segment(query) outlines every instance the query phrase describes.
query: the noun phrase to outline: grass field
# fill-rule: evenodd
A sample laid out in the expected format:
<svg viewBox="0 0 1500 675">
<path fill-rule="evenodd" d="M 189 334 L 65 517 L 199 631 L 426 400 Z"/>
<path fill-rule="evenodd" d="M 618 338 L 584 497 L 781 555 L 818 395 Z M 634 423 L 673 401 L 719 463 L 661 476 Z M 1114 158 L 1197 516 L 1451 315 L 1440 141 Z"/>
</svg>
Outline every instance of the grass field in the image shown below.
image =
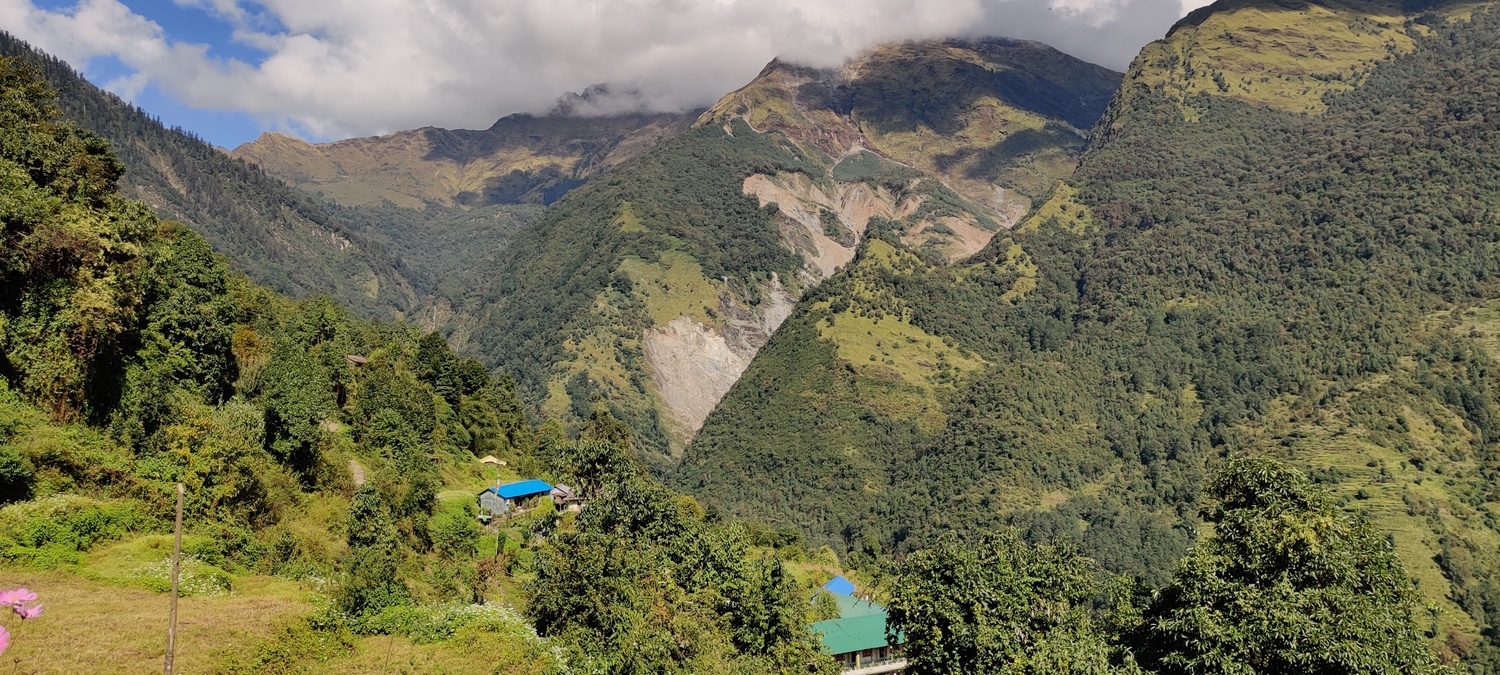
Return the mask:
<svg viewBox="0 0 1500 675">
<path fill-rule="evenodd" d="M 12 632 L 11 648 L 0 658 L 11 663 L 17 673 L 144 673 L 162 670 L 169 611 L 169 595 L 121 583 L 93 579 L 75 572 L 0 568 L 0 586 L 7 588 L 22 586 L 35 591 L 46 610 L 40 618 L 23 622 L 8 617 L 5 624 Z M 254 649 L 270 636 L 278 622 L 289 620 L 313 610 L 308 591 L 298 583 L 270 577 L 253 576 L 236 578 L 234 594 L 217 597 L 186 597 L 179 601 L 176 670 L 181 673 L 210 673 L 231 652 Z"/>
<path fill-rule="evenodd" d="M 1319 113 L 1327 108 L 1322 97 L 1329 91 L 1348 91 L 1358 84 L 1377 61 L 1413 49 L 1413 41 L 1405 31 L 1405 18 L 1393 7 L 1389 16 L 1371 15 L 1366 9 L 1352 10 L 1335 5 L 1269 9 L 1243 2 L 1241 7 L 1222 7 L 1197 26 L 1179 31 L 1164 41 L 1147 46 L 1134 65 L 1143 84 L 1161 85 L 1181 99 L 1202 92 L 1294 112 Z"/>
</svg>

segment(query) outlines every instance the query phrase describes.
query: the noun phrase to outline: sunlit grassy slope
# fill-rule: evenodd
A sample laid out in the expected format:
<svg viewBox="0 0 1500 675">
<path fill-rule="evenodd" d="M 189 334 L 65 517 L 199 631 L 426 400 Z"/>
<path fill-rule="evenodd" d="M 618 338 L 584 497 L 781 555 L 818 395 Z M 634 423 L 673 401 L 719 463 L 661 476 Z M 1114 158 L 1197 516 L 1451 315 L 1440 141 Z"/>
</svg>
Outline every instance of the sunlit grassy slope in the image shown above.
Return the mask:
<svg viewBox="0 0 1500 675">
<path fill-rule="evenodd" d="M 46 609 L 40 618 L 24 622 L 6 620 L 13 639 L 3 659 L 14 660 L 17 672 L 70 674 L 87 673 L 138 673 L 160 671 L 165 650 L 170 596 L 127 584 L 93 579 L 85 573 L 7 568 L 0 570 L 0 586 L 23 586 L 37 592 Z M 306 589 L 297 583 L 269 577 L 242 577 L 236 580 L 234 594 L 215 597 L 189 597 L 179 600 L 176 669 L 183 673 L 211 673 L 229 652 L 255 649 L 272 634 L 277 624 L 311 611 Z"/>
</svg>

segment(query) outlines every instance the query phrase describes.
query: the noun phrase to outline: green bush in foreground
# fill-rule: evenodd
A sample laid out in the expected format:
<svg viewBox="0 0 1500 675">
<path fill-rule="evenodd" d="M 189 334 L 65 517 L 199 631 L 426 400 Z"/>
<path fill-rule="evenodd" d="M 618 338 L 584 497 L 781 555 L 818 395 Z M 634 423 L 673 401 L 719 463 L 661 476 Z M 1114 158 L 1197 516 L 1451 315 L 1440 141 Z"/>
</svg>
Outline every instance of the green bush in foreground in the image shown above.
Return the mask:
<svg viewBox="0 0 1500 675">
<path fill-rule="evenodd" d="M 948 541 L 895 564 L 888 632 L 904 636 L 912 675 L 975 673 L 1155 673 L 1159 675 L 1292 673 L 1421 675 L 1445 672 L 1419 629 L 1416 588 L 1388 543 L 1362 517 L 1341 511 L 1334 501 L 1299 471 L 1265 459 L 1235 459 L 1210 481 L 1204 518 L 1215 526 L 1182 560 L 1170 584 L 1150 598 L 1132 597 L 1131 585 L 1109 575 L 1068 545 L 1028 545 L 1012 532 L 987 535 L 974 542 Z"/>
<path fill-rule="evenodd" d="M 1136 649 L 1143 662 L 1164 675 L 1196 673 L 1444 673 L 1415 623 L 1421 610 L 1413 583 L 1388 542 L 1364 518 L 1341 511 L 1334 500 L 1297 471 L 1268 460 L 1244 459 L 1234 461 L 1209 484 L 1205 519 L 1214 525 L 1214 533 L 1200 541 L 1181 562 L 1172 582 L 1148 606 Z"/>
</svg>

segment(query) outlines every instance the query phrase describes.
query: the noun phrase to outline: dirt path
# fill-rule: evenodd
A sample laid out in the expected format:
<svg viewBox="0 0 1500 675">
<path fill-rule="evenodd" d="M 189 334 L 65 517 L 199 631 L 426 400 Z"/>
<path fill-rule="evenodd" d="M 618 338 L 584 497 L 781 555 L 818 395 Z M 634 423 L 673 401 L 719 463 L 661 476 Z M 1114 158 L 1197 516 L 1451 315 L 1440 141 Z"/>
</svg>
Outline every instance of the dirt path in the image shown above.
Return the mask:
<svg viewBox="0 0 1500 675">
<path fill-rule="evenodd" d="M 350 470 L 352 475 L 355 487 L 357 488 L 363 485 L 366 481 L 365 470 L 363 466 L 355 460 L 351 459 L 349 463 Z"/>
</svg>

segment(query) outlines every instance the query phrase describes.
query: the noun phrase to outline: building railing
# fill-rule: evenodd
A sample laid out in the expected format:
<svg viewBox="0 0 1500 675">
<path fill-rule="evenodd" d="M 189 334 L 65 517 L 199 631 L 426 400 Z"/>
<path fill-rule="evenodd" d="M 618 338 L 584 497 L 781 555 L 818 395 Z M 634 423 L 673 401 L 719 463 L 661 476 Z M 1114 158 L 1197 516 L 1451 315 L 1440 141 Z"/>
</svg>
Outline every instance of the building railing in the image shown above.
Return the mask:
<svg viewBox="0 0 1500 675">
<path fill-rule="evenodd" d="M 842 675 L 879 675 L 902 672 L 907 664 L 906 658 L 897 656 L 891 656 L 885 658 L 862 660 L 858 667 L 850 667 L 846 665 Z"/>
</svg>

